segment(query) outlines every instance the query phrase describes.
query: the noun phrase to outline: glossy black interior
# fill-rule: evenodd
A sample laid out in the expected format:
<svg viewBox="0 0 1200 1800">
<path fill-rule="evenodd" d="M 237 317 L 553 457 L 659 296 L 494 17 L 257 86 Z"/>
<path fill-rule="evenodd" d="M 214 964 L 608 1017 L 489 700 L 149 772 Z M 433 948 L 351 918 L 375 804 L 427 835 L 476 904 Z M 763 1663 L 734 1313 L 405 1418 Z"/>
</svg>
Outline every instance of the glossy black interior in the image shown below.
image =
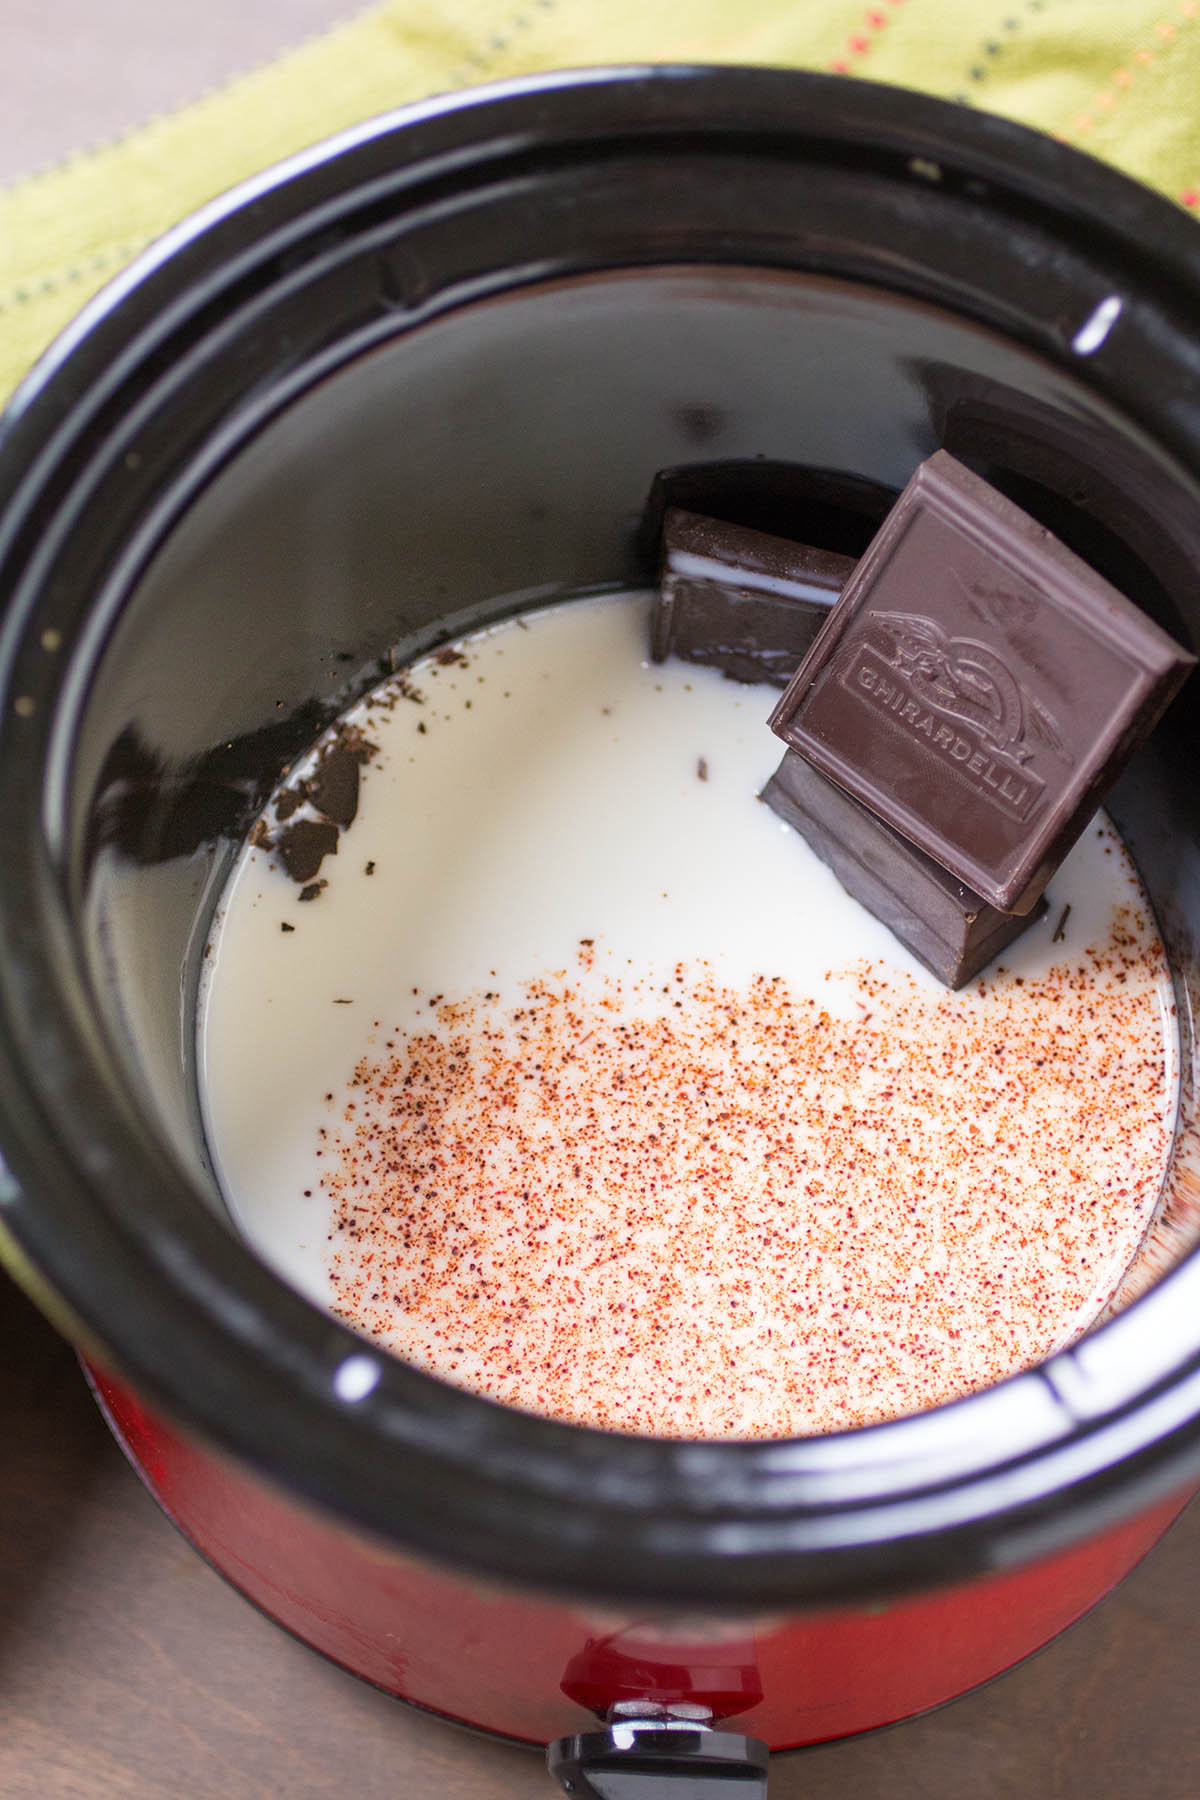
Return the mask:
<svg viewBox="0 0 1200 1800">
<path fill-rule="evenodd" d="M 255 195 L 220 205 L 99 305 L 23 396 L 0 443 L 0 567 L 13 598 L 1 646 L 0 799 L 17 847 L 1 872 L 0 1138 L 16 1179 L 7 1213 L 31 1278 L 50 1284 L 83 1341 L 213 1441 L 373 1531 L 515 1579 L 743 1608 L 955 1578 L 1076 1537 L 1200 1468 L 1200 1272 L 1192 1265 L 1048 1369 L 931 1416 L 808 1444 L 691 1446 L 618 1438 L 526 1418 L 394 1365 L 361 1407 L 336 1401 L 330 1375 L 357 1340 L 281 1286 L 225 1227 L 199 1133 L 192 1041 L 196 976 L 211 909 L 238 839 L 283 768 L 344 702 L 413 651 L 523 604 L 647 578 L 646 497 L 723 492 L 729 516 L 802 525 L 804 536 L 853 548 L 918 461 L 943 442 L 1016 496 L 1187 642 L 1200 643 L 1200 424 L 1177 399 L 1200 375 L 1192 325 L 1200 275 L 1184 222 L 1109 171 L 1012 127 L 866 85 L 748 71 L 629 72 L 429 106 L 315 154 Z M 1200 927 L 1200 837 L 1194 774 L 1200 692 L 1194 683 L 1120 787 L 1114 807 L 1157 904 L 1181 990 L 1187 1118 L 1195 1104 L 1190 1025 Z M 1072 345 L 1100 299 L 1124 299 L 1109 340 L 1084 356 Z"/>
</svg>

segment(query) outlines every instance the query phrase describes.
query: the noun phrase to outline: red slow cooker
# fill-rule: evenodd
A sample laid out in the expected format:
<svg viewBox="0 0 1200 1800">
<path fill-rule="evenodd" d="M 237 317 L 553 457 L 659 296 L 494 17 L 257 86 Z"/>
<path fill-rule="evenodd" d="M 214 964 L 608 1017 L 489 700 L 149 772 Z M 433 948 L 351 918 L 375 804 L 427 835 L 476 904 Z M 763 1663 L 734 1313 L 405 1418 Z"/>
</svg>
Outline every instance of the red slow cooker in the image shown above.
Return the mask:
<svg viewBox="0 0 1200 1800">
<path fill-rule="evenodd" d="M 241 836 L 283 769 L 345 703 L 406 657 L 527 604 L 647 580 L 643 511 L 652 484 L 762 523 L 788 506 L 813 541 L 855 553 L 916 463 L 943 443 L 1028 507 L 1185 643 L 1200 638 L 1200 250 L 1193 223 L 1113 171 L 1012 125 L 895 90 L 788 72 L 635 68 L 545 79 L 430 103 L 357 130 L 240 189 L 170 236 L 89 307 L 16 396 L 0 440 L 0 813 L 6 825 L 0 872 L 0 1240 L 11 1268 L 84 1351 L 112 1425 L 160 1503 L 207 1558 L 283 1626 L 391 1693 L 496 1734 L 546 1744 L 563 1787 L 581 1795 L 762 1790 L 766 1752 L 899 1720 L 984 1680 L 1062 1630 L 1127 1571 L 1177 1512 L 1200 1477 L 1200 1261 L 1190 1255 L 1196 1106 L 1191 1027 L 1200 925 L 1199 692 L 1194 681 L 1119 785 L 1111 807 L 1155 904 L 1177 983 L 1185 1071 L 1173 1193 L 1130 1305 L 1072 1349 L 994 1389 L 919 1417 L 812 1441 L 687 1443 L 575 1429 L 480 1400 L 380 1354 L 289 1289 L 235 1236 L 212 1174 L 199 1118 L 193 1036 L 198 969 L 213 908 Z"/>
</svg>

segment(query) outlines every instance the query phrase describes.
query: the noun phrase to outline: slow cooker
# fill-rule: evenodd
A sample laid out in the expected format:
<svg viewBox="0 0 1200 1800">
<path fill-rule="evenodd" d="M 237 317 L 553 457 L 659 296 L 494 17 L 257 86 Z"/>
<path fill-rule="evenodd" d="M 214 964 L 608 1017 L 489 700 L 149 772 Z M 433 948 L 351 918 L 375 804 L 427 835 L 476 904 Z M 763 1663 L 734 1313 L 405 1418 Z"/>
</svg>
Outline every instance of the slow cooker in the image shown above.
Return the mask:
<svg viewBox="0 0 1200 1800">
<path fill-rule="evenodd" d="M 113 1428 L 155 1496 L 200 1552 L 287 1630 L 394 1695 L 489 1732 L 543 1745 L 568 1792 L 624 1795 L 765 1783 L 766 1753 L 904 1719 L 1006 1668 L 1077 1618 L 1148 1550 L 1200 1480 L 1200 1261 L 1192 1255 L 1196 1105 L 1192 1026 L 1200 919 L 1199 692 L 1193 682 L 1122 780 L 1110 804 L 1155 906 L 1175 977 L 1184 1066 L 1172 1206 L 1114 1316 L 1043 1366 L 934 1412 L 811 1441 L 685 1442 L 590 1431 L 494 1405 L 380 1354 L 286 1286 L 234 1234 L 200 1129 L 194 1034 L 199 966 L 213 910 L 242 834 L 289 761 L 382 672 L 466 629 L 538 602 L 647 581 L 646 496 L 703 497 L 758 522 L 799 503 L 814 540 L 855 552 L 919 460 L 944 444 L 1011 493 L 1192 648 L 1200 637 L 1200 255 L 1191 221 L 1117 173 L 1016 125 L 906 93 L 831 77 L 748 69 L 631 68 L 548 77 L 433 101 L 361 127 L 240 188 L 171 234 L 90 305 L 17 393 L 0 438 L 0 1149 L 0 1242 L 13 1272 L 80 1348 Z"/>
</svg>

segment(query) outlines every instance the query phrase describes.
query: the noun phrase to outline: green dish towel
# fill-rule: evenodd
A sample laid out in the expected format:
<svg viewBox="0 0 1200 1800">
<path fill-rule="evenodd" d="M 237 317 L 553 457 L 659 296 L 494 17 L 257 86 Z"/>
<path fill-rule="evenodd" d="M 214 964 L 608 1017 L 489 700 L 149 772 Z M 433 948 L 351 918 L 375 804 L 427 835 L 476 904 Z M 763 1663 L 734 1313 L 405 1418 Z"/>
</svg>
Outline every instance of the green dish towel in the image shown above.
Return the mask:
<svg viewBox="0 0 1200 1800">
<path fill-rule="evenodd" d="M 0 398 L 8 391 L 87 298 L 163 230 L 230 185 L 326 135 L 410 100 L 492 79 L 565 67 L 644 61 L 752 63 L 835 71 L 900 84 L 1002 113 L 1105 157 L 1188 207 L 1200 207 L 1200 0 L 820 0 L 690 0 L 686 10 L 664 0 L 389 0 L 189 106 L 0 192 Z"/>
</svg>

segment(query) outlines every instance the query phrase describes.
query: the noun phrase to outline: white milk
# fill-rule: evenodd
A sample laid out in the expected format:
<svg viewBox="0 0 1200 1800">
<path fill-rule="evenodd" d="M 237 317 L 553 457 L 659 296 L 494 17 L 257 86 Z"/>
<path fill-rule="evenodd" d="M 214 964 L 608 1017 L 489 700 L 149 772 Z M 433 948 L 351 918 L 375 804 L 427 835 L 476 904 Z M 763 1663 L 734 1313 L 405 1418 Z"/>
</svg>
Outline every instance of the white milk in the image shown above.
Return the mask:
<svg viewBox="0 0 1200 1800">
<path fill-rule="evenodd" d="M 618 596 L 572 603 L 503 623 L 464 642 L 465 662 L 425 661 L 346 716 L 379 748 L 364 772 L 358 816 L 320 871 L 328 886 L 308 904 L 262 848 L 242 851 L 214 922 L 200 1012 L 201 1088 L 209 1144 L 234 1221 L 279 1273 L 321 1305 L 335 1303 L 332 1172 L 353 1131 L 364 1128 L 362 1060 L 374 1068 L 438 1026 L 455 1029 L 455 1005 L 513 1009 L 530 979 L 570 984 L 571 1005 L 605 1018 L 683 1017 L 675 997 L 700 985 L 744 994 L 758 977 L 781 978 L 796 1005 L 819 1008 L 844 1060 L 836 1079 L 855 1085 L 844 1034 L 892 1007 L 889 1045 L 943 1017 L 986 1023 L 988 1006 L 1005 1008 L 1004 1039 L 1034 1063 L 1041 1025 L 1011 1008 L 1065 969 L 1073 1008 L 1093 973 L 1088 950 L 1109 940 L 1115 915 L 1138 918 L 1135 971 L 1095 979 L 1125 1007 L 1120 1028 L 1150 1073 L 1126 1138 L 1141 1145 L 1137 1192 L 1088 1262 L 1088 1279 L 1062 1291 L 1058 1314 L 1003 1351 L 1016 1367 L 1079 1330 L 1099 1309 L 1135 1250 L 1162 1180 L 1173 1121 L 1177 1051 L 1171 984 L 1138 882 L 1109 827 L 1092 826 L 1051 884 L 1049 912 L 963 995 L 950 996 L 842 889 L 800 838 L 755 799 L 782 753 L 764 722 L 775 695 L 682 663 L 648 664 L 647 596 Z M 629 1349 L 636 1406 L 563 1395 L 543 1372 L 533 1387 L 489 1379 L 487 1343 L 441 1357 L 429 1319 L 407 1342 L 402 1319 L 375 1312 L 351 1321 L 400 1353 L 513 1403 L 625 1427 L 706 1435 L 828 1428 L 943 1398 L 867 1363 L 861 1393 L 837 1414 L 723 1402 L 710 1416 L 684 1396 L 675 1412 L 643 1404 L 656 1379 Z M 720 1245 L 715 1274 L 686 1247 L 688 1200 L 673 1193 L 669 1243 L 645 1210 L 634 1257 L 685 1258 L 691 1292 L 713 1296 L 707 1330 L 729 1338 L 728 1295 L 744 1281 L 723 1246 L 758 1227 L 727 1220 L 700 1235 Z M 804 1249 L 806 1317 L 841 1300 L 858 1275 Z M 759 1358 L 743 1382 L 765 1394 L 778 1327 L 762 1316 L 748 1332 Z M 1004 1372 L 991 1342 L 948 1382 L 957 1392 Z M 905 1281 L 939 1271 L 942 1239 L 907 1256 Z M 1003 1169 L 1029 1126 L 1010 1119 L 989 1155 Z M 554 1268 L 527 1272 L 552 1313 Z M 577 1111 L 549 1130 L 549 1152 L 576 1129 Z M 418 1259 L 396 1280 L 408 1295 L 424 1280 Z M 599 1353 L 594 1346 L 556 1355 L 555 1367 Z M 1021 1268 L 1005 1280 L 1025 1289 L 1039 1280 Z M 790 1342 L 793 1375 L 812 1348 Z M 1128 1070 L 1114 1105 L 1132 1106 Z M 882 1212 L 875 1228 L 890 1240 L 894 1228 Z M 779 1293 L 798 1294 L 794 1269 Z"/>
</svg>

